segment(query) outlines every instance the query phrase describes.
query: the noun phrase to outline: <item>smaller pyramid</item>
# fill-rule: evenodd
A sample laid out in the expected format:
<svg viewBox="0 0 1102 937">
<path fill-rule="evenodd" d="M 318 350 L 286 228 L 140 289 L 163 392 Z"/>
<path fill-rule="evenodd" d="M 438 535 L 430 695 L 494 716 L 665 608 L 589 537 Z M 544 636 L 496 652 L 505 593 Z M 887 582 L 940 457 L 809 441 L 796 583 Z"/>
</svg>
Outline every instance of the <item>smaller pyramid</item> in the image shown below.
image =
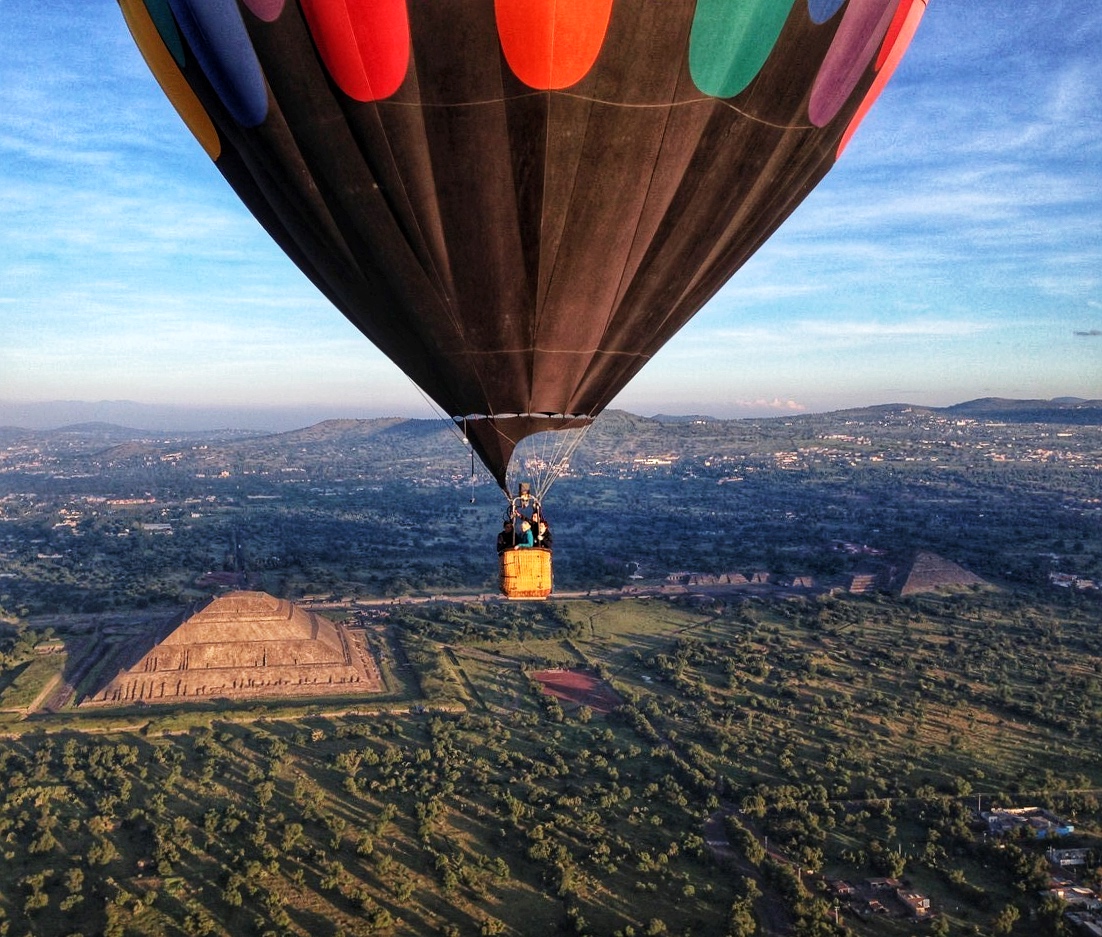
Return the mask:
<svg viewBox="0 0 1102 937">
<path fill-rule="evenodd" d="M 216 598 L 179 620 L 149 646 L 135 649 L 126 665 L 100 689 L 90 693 L 83 703 L 177 702 L 216 697 L 240 699 L 264 696 L 291 696 L 379 692 L 383 688 L 375 661 L 346 629 L 321 616 L 262 592 L 242 591 Z"/>
<path fill-rule="evenodd" d="M 941 588 L 987 584 L 985 580 L 957 564 L 928 551 L 918 551 L 909 566 L 904 568 L 895 578 L 893 584 L 899 595 L 903 596 L 934 591 Z"/>
</svg>

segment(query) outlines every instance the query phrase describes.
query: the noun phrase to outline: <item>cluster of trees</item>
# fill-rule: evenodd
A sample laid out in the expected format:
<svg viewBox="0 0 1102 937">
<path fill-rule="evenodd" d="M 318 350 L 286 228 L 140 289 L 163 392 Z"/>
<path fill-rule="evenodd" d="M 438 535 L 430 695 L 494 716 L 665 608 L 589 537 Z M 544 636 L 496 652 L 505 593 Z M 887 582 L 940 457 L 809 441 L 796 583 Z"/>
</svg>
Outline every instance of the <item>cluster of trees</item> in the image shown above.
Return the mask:
<svg viewBox="0 0 1102 937">
<path fill-rule="evenodd" d="M 849 599 L 756 603 L 702 611 L 658 602 L 396 607 L 390 626 L 419 675 L 423 695 L 411 715 L 263 720 L 261 711 L 172 735 L 32 731 L 0 742 L 0 927 L 13 934 L 152 933 L 178 926 L 188 933 L 525 933 L 534 926 L 579 934 L 751 934 L 764 925 L 823 935 L 852 932 L 822 891 L 823 877 L 909 876 L 941 905 L 968 909 L 941 916 L 934 933 L 1015 932 L 1029 919 L 1040 933 L 1057 933 L 1059 907 L 1036 898 L 1044 866 L 1035 842 L 984 843 L 971 827 L 974 802 L 1037 803 L 1074 820 L 1084 844 L 1100 846 L 1099 694 L 1087 678 L 1100 655 L 1094 619 L 1076 606 L 1035 606 L 970 592 L 915 600 Z M 564 662 L 608 681 L 623 701 L 610 713 L 550 700 L 529 671 Z M 1038 695 L 1030 727 L 1017 708 L 1046 673 L 1083 681 L 1058 690 L 1052 713 Z M 723 818 L 735 866 L 707 843 L 706 829 Z M 951 643 L 977 647 L 976 654 L 954 653 Z M 1065 702 L 1078 690 L 1072 722 Z"/>
<path fill-rule="evenodd" d="M 1068 596 L 1033 605 L 1014 595 L 970 590 L 955 594 L 898 600 L 881 597 L 747 604 L 704 612 L 641 611 L 616 625 L 611 606 L 572 606 L 521 626 L 480 608 L 404 611 L 401 627 L 422 646 L 483 647 L 527 667 L 563 660 L 562 650 L 540 653 L 539 634 L 569 648 L 567 658 L 611 680 L 625 702 L 607 720 L 610 731 L 629 732 L 666 774 L 643 789 L 645 797 L 739 811 L 728 819 L 729 839 L 757 871 L 753 879 L 770 895 L 778 886 L 766 875 L 764 839 L 782 852 L 781 866 L 840 877 L 917 875 L 945 903 L 968 909 L 956 918 L 940 917 L 933 926 L 937 934 L 979 927 L 1012 932 L 1018 915 L 1033 914 L 1050 934 L 1059 932 L 1059 904 L 1035 899 L 1044 866 L 1037 842 L 981 845 L 974 802 L 1041 805 L 1072 819 L 1083 833 L 1073 844 L 1096 844 L 1102 808 L 1094 790 L 1102 784 L 1098 728 L 1102 705 L 1096 673 L 1102 650 L 1092 611 Z M 827 905 L 812 888 L 798 910 L 801 932 L 835 926 Z M 543 716 L 559 725 L 581 714 L 546 699 Z M 985 869 L 996 866 L 1004 871 L 994 885 Z M 583 626 L 562 627 L 561 613 Z M 1022 862 L 992 861 L 1021 853 Z M 656 634 L 656 617 L 667 625 Z"/>
<path fill-rule="evenodd" d="M 568 723 L 549 731 L 534 699 L 505 724 L 486 716 L 349 719 L 218 727 L 170 737 L 31 736 L 1 743 L 0 870 L 4 933 L 70 934 L 79 928 L 107 934 L 152 933 L 177 924 L 188 934 L 303 932 L 303 920 L 327 921 L 317 933 L 469 933 L 472 921 L 482 933 L 525 932 L 534 922 L 580 934 L 635 928 L 640 933 L 678 933 L 691 921 L 720 921 L 731 897 L 699 834 L 700 814 L 677 796 L 679 785 L 651 770 L 645 753 L 606 728 Z M 663 796 L 656 802 L 643 782 L 653 777 Z"/>
</svg>

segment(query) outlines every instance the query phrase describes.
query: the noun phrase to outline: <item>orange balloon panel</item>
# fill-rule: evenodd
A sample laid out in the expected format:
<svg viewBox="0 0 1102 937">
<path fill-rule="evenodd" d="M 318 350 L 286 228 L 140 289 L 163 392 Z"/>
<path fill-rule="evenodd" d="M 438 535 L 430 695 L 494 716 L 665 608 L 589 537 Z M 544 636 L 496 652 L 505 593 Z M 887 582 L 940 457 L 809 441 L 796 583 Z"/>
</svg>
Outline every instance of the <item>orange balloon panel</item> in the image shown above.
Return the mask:
<svg viewBox="0 0 1102 937">
<path fill-rule="evenodd" d="M 612 0 L 495 0 L 497 26 L 503 53 L 511 69 L 519 79 L 534 88 L 545 90 L 566 88 L 582 79 L 592 66 L 602 46 L 610 15 Z"/>
</svg>

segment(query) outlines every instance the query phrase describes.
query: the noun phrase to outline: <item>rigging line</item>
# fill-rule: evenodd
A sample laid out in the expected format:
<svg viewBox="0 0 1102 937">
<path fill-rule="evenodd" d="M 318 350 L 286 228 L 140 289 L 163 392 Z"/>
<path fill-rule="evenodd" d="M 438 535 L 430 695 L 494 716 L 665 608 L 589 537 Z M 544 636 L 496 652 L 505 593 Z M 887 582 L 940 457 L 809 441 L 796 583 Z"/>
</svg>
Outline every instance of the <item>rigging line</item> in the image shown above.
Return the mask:
<svg viewBox="0 0 1102 937">
<path fill-rule="evenodd" d="M 521 442 L 520 446 L 522 458 L 520 465 L 536 484 L 537 494 L 541 496 L 545 488 L 549 466 L 549 449 L 554 446 L 555 440 L 549 438 L 545 432 L 541 432 Z M 561 434 L 555 433 L 556 439 Z"/>
<path fill-rule="evenodd" d="M 555 433 L 544 441 L 544 461 L 550 470 L 549 474 L 554 474 L 555 468 L 559 465 L 565 451 L 568 447 L 569 438 L 574 431 L 570 429 Z"/>
<path fill-rule="evenodd" d="M 571 438 L 564 440 L 562 446 L 560 457 L 560 468 L 556 475 L 556 479 L 562 475 L 562 466 L 570 459 L 580 446 L 594 425 L 594 420 L 573 431 Z"/>
<path fill-rule="evenodd" d="M 412 378 L 407 377 L 407 379 L 418 392 L 439 420 L 445 423 L 460 442 L 465 445 L 469 445 L 467 438 L 465 433 L 461 433 L 455 421 L 450 415 L 446 415 Z"/>
<path fill-rule="evenodd" d="M 545 444 L 545 440 L 541 438 L 546 431 L 542 430 L 514 441 L 514 449 L 510 463 L 513 467 L 511 471 L 507 468 L 507 482 L 511 479 L 514 487 L 519 489 L 519 484 L 522 479 L 535 483 L 537 492 L 542 483 L 540 464 L 541 458 L 540 445 Z"/>
<path fill-rule="evenodd" d="M 546 438 L 541 441 L 541 451 L 539 455 L 539 477 L 538 481 L 540 497 L 546 493 L 553 481 L 558 465 L 557 459 L 559 446 L 563 441 L 560 437 L 564 436 L 572 431 L 565 430 L 560 433 L 555 433 L 553 438 Z"/>
<path fill-rule="evenodd" d="M 561 449 L 556 454 L 556 459 L 549 469 L 546 482 L 541 491 L 541 497 L 549 491 L 554 483 L 562 477 L 570 459 L 586 436 L 592 424 L 566 432 L 573 438 L 563 441 Z"/>
<path fill-rule="evenodd" d="M 489 98 L 467 102 L 437 103 L 402 102 L 394 101 L 379 102 L 395 108 L 413 108 L 456 109 L 502 103 L 539 94 L 551 94 L 611 107 L 641 110 L 663 108 L 677 108 L 715 102 L 734 111 L 745 119 L 765 127 L 781 130 L 810 130 L 819 129 L 809 122 L 783 124 L 761 118 L 733 104 L 730 100 L 703 94 L 686 100 L 660 103 L 637 103 L 611 100 L 591 95 L 586 95 L 554 89 L 550 90 L 535 90 L 527 94 L 521 94 L 498 98 Z"/>
<path fill-rule="evenodd" d="M 553 485 L 563 474 L 570 458 L 583 441 L 592 425 L 592 421 L 583 425 L 561 430 L 547 430 L 535 435 L 545 437 L 537 441 L 534 435 L 522 441 L 518 448 L 519 461 L 523 461 L 529 455 L 540 463 L 538 478 L 534 479 L 537 483 L 538 497 L 543 498 Z M 525 451 L 525 443 L 531 443 L 528 447 L 529 451 Z M 553 438 L 548 438 L 548 433 L 553 434 Z"/>
</svg>

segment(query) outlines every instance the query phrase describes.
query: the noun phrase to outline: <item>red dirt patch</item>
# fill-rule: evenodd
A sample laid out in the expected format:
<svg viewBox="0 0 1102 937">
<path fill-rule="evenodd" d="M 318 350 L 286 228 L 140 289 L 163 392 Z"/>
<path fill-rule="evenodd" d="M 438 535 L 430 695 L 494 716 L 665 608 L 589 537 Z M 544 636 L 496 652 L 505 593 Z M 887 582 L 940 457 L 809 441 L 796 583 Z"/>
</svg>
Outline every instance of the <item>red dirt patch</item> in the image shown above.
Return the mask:
<svg viewBox="0 0 1102 937">
<path fill-rule="evenodd" d="M 621 698 L 608 684 L 589 674 L 566 670 L 548 670 L 533 672 L 529 675 L 541 684 L 545 692 L 558 699 L 577 706 L 585 705 L 596 712 L 606 714 L 622 703 Z"/>
</svg>

